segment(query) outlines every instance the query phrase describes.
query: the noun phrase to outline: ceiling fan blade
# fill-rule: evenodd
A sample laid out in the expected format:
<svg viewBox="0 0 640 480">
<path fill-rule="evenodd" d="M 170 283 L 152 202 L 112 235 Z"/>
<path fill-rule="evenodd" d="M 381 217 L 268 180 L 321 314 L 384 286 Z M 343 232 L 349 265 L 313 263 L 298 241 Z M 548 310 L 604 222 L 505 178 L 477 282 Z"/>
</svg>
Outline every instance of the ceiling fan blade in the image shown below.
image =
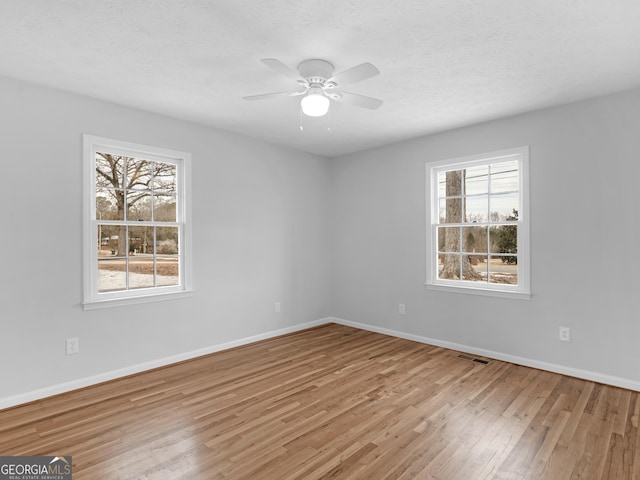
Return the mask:
<svg viewBox="0 0 640 480">
<path fill-rule="evenodd" d="M 379 74 L 380 72 L 375 66 L 367 62 L 351 68 L 335 75 L 326 82 L 334 82 L 338 85 L 343 85 L 358 82 L 370 78 Z"/>
<path fill-rule="evenodd" d="M 297 96 L 302 95 L 306 93 L 306 91 L 299 92 L 280 92 L 247 96 L 242 98 L 249 101 L 266 99 L 279 97 L 286 96 Z"/>
<path fill-rule="evenodd" d="M 360 107 L 369 109 L 374 110 L 378 108 L 383 104 L 382 100 L 371 97 L 355 94 L 347 92 L 335 92 L 335 96 L 333 95 L 331 96 L 334 100 L 345 103 Z"/>
<path fill-rule="evenodd" d="M 272 58 L 260 59 L 263 63 L 277 72 L 283 75 L 296 81 L 300 81 L 304 82 L 304 80 L 298 72 L 280 61 L 276 59 Z"/>
</svg>

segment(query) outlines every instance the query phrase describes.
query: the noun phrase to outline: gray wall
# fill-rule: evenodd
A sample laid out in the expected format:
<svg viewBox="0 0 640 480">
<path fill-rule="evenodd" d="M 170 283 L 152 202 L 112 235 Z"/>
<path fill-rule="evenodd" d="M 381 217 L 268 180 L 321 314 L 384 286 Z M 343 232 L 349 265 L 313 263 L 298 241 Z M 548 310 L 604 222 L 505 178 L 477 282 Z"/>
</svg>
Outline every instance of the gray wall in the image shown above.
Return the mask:
<svg viewBox="0 0 640 480">
<path fill-rule="evenodd" d="M 0 275 L 0 407 L 102 377 L 248 339 L 303 327 L 332 315 L 345 322 L 549 368 L 640 388 L 639 308 L 640 227 L 638 223 L 640 89 L 448 132 L 330 160 L 169 118 L 0 77 L 0 117 L 3 169 L 0 197 L 4 215 L 0 246 L 2 257 Z M 82 137 L 83 132 L 193 153 L 194 296 L 186 299 L 92 311 L 82 311 Z M 522 301 L 425 290 L 426 162 L 521 146 L 530 145 L 532 300 Z M 64 355 L 64 338 L 79 336 L 81 353 L 71 356 Z M 558 342 L 558 325 L 572 327 L 572 343 Z M 397 303 L 406 303 L 407 316 L 398 315 Z M 282 301 L 282 313 L 274 313 L 275 301 Z"/>
<path fill-rule="evenodd" d="M 333 159 L 332 312 L 336 317 L 382 331 L 388 330 L 503 358 L 563 371 L 640 387 L 640 317 L 639 313 L 640 279 L 640 188 L 640 90 L 633 91 L 508 118 Z M 513 300 L 425 290 L 425 243 L 427 210 L 425 200 L 425 163 L 514 147 L 530 145 L 531 263 L 532 300 Z M 558 342 L 558 326 L 572 328 L 572 343 Z M 406 316 L 398 315 L 398 303 L 406 304 Z"/>
<path fill-rule="evenodd" d="M 327 159 L 176 120 L 0 77 L 0 123 L 2 154 L 2 186 L 0 196 L 4 218 L 0 243 L 0 309 L 0 399 L 114 371 L 250 337 L 291 328 L 326 317 L 330 312 L 328 272 L 330 173 Z M 87 133 L 192 153 L 193 197 L 194 296 L 186 299 L 92 311 L 82 311 L 82 133 Z M 65 337 L 80 338 L 80 353 L 71 357 L 64 354 Z M 275 314 L 274 302 L 282 302 L 282 313 Z"/>
</svg>

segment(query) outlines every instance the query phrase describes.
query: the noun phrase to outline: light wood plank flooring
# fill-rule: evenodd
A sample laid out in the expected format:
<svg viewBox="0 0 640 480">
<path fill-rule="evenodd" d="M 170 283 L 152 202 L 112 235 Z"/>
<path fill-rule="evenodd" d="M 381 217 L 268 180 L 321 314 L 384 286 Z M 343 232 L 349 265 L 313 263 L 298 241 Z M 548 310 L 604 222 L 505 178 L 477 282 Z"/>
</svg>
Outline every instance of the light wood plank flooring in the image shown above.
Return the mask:
<svg viewBox="0 0 640 480">
<path fill-rule="evenodd" d="M 458 358 L 458 352 L 337 325 L 329 325 L 214 354 L 14 408 L 0 411 L 0 455 L 73 455 L 74 479 L 257 479 L 261 480 L 326 479 L 510 479 L 640 479 L 639 393 L 497 361 L 485 365 Z"/>
</svg>

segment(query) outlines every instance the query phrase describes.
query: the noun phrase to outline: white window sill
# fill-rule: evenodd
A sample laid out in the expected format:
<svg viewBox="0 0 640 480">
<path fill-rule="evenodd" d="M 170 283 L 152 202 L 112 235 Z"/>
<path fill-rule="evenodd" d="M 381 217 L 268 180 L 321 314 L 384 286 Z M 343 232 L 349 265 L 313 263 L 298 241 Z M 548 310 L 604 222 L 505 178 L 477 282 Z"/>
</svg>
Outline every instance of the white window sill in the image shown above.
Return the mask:
<svg viewBox="0 0 640 480">
<path fill-rule="evenodd" d="M 502 298 L 506 298 L 522 300 L 531 300 L 531 294 L 527 292 L 496 290 L 469 286 L 465 285 L 463 286 L 441 285 L 437 284 L 425 283 L 425 288 L 431 290 L 449 292 L 462 294 L 466 294 Z"/>
<path fill-rule="evenodd" d="M 193 295 L 193 290 L 183 290 L 185 291 L 162 293 L 155 293 L 151 295 L 146 295 L 126 297 L 102 299 L 87 301 L 82 304 L 84 310 L 91 310 L 137 304 L 150 303 L 189 297 Z"/>
</svg>

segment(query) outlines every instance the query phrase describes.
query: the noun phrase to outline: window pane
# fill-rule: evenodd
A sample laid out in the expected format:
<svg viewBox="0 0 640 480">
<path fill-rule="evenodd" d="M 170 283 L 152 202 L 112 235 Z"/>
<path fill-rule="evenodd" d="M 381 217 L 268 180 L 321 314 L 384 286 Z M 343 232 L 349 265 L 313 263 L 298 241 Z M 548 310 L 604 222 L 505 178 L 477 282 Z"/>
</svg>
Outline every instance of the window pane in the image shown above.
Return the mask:
<svg viewBox="0 0 640 480">
<path fill-rule="evenodd" d="M 165 194 L 161 194 L 157 195 L 154 195 L 154 220 L 157 221 L 174 222 L 177 220 L 176 207 L 176 199 L 175 195 Z"/>
<path fill-rule="evenodd" d="M 117 247 L 118 226 L 99 224 L 97 225 L 98 255 L 100 257 L 110 257 L 115 255 L 118 245 Z"/>
<path fill-rule="evenodd" d="M 96 186 L 119 188 L 123 188 L 124 172 L 124 160 L 122 156 L 96 152 Z"/>
<path fill-rule="evenodd" d="M 179 285 L 179 240 L 178 227 L 156 227 L 156 232 L 157 272 L 158 275 L 157 280 L 158 285 Z"/>
<path fill-rule="evenodd" d="M 464 175 L 463 177 L 464 170 L 452 170 L 450 171 L 442 172 L 444 176 L 445 186 L 445 196 L 449 197 L 456 196 L 461 196 L 464 192 L 462 187 Z"/>
<path fill-rule="evenodd" d="M 148 192 L 134 191 L 127 191 L 127 221 L 152 221 L 152 216 L 151 197 Z"/>
<path fill-rule="evenodd" d="M 490 231 L 490 253 L 504 253 L 517 254 L 517 225 L 500 225 L 502 226 L 492 227 Z"/>
<path fill-rule="evenodd" d="M 489 167 L 485 164 L 484 166 L 472 167 L 465 169 L 465 191 L 466 195 L 471 195 L 484 194 L 488 193 L 488 179 Z"/>
<path fill-rule="evenodd" d="M 438 172 L 437 176 L 438 180 L 438 198 L 442 198 L 446 196 L 446 173 L 442 171 Z"/>
<path fill-rule="evenodd" d="M 490 199 L 491 205 L 491 221 L 496 222 L 511 221 L 515 221 L 518 219 L 519 199 L 519 193 L 509 193 L 511 194 L 491 195 Z"/>
<path fill-rule="evenodd" d="M 140 190 L 152 190 L 152 177 L 153 163 L 146 160 L 128 157 L 127 160 L 127 183 L 126 187 L 129 189 Z"/>
<path fill-rule="evenodd" d="M 156 227 L 156 252 L 159 254 L 163 254 L 178 255 L 178 227 Z"/>
<path fill-rule="evenodd" d="M 488 259 L 487 255 L 468 255 L 469 264 L 476 274 L 471 276 L 465 276 L 465 279 L 478 282 L 488 282 Z"/>
<path fill-rule="evenodd" d="M 153 253 L 154 241 L 153 234 L 154 228 L 151 226 L 132 226 L 128 228 L 129 234 L 129 255 L 147 255 Z"/>
<path fill-rule="evenodd" d="M 142 255 L 144 256 L 133 255 L 129 257 L 129 289 L 145 288 L 154 287 L 154 260 L 153 256 Z"/>
<path fill-rule="evenodd" d="M 459 242 L 460 238 L 460 227 L 438 227 L 437 234 L 438 232 L 438 248 L 440 252 L 460 252 L 460 246 Z"/>
<path fill-rule="evenodd" d="M 126 226 L 122 225 L 110 225 L 98 224 L 98 238 L 101 239 L 100 243 L 102 248 L 100 249 L 101 255 L 121 256 L 122 257 L 126 256 Z"/>
<path fill-rule="evenodd" d="M 168 163 L 159 162 L 155 162 L 154 173 L 154 191 L 170 192 L 175 193 L 176 189 L 177 172 L 176 165 Z"/>
<path fill-rule="evenodd" d="M 487 222 L 488 218 L 488 195 L 481 195 L 477 196 L 466 197 L 465 218 L 465 222 L 473 223 L 474 222 Z"/>
<path fill-rule="evenodd" d="M 482 227 L 478 226 L 476 227 L 463 227 L 462 233 L 463 245 L 463 251 L 470 253 L 476 252 L 481 253 L 488 253 L 487 242 L 487 227 Z"/>
<path fill-rule="evenodd" d="M 490 283 L 495 283 L 517 285 L 518 281 L 517 261 L 517 257 L 513 256 L 491 256 L 489 265 L 490 271 Z"/>
<path fill-rule="evenodd" d="M 156 276 L 157 285 L 160 286 L 179 285 L 179 263 L 177 255 L 158 255 L 156 259 L 157 277 Z"/>
<path fill-rule="evenodd" d="M 440 199 L 439 202 L 439 214 L 438 223 L 442 224 L 447 222 L 446 221 L 446 200 L 444 199 Z"/>
<path fill-rule="evenodd" d="M 463 201 L 461 197 L 454 198 L 440 199 L 440 223 L 462 223 L 462 211 Z"/>
<path fill-rule="evenodd" d="M 129 253 L 129 289 L 144 288 L 154 287 L 154 266 L 153 247 L 154 243 L 153 238 L 154 228 L 150 226 L 138 227 L 133 226 L 128 228 L 128 233 L 129 245 L 128 249 Z"/>
<path fill-rule="evenodd" d="M 491 164 L 491 193 L 512 192 L 517 192 L 519 189 L 519 178 L 518 161 L 513 161 L 496 164 Z"/>
<path fill-rule="evenodd" d="M 453 279 L 460 280 L 460 254 L 439 254 L 438 273 L 438 278 L 445 279 Z"/>
<path fill-rule="evenodd" d="M 104 292 L 122 290 L 126 289 L 126 258 L 100 258 L 98 261 L 98 292 Z"/>
<path fill-rule="evenodd" d="M 96 220 L 122 220 L 123 211 L 118 212 L 117 205 L 118 199 L 118 195 L 123 195 L 122 190 L 112 190 L 104 188 L 96 188 Z"/>
</svg>

